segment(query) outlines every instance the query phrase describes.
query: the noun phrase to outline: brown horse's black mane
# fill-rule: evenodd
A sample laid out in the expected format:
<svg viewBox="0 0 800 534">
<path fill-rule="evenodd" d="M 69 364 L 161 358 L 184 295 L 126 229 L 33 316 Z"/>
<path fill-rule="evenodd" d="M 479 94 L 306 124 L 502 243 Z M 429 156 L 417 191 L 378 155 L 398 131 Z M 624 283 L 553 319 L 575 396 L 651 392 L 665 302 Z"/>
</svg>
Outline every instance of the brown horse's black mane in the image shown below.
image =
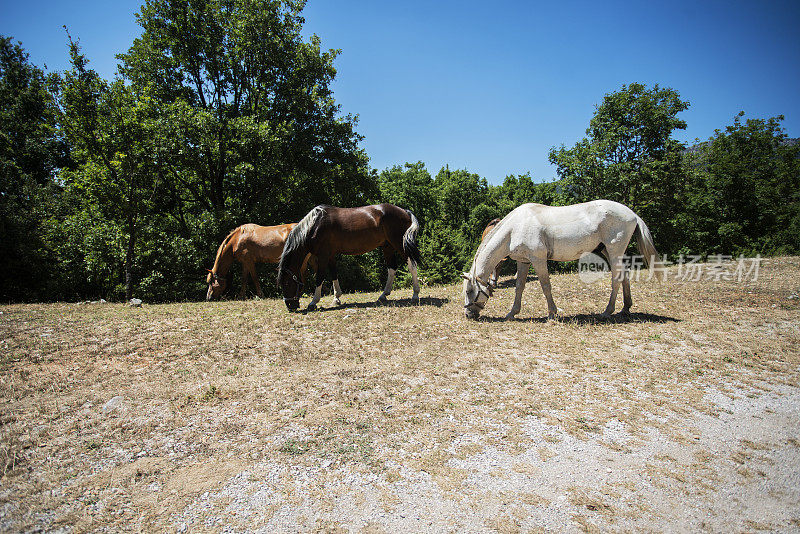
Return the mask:
<svg viewBox="0 0 800 534">
<path fill-rule="evenodd" d="M 307 247 L 308 238 L 313 234 L 313 231 L 323 219 L 325 214 L 330 207 L 327 205 L 318 205 L 309 212 L 292 230 L 287 237 L 284 247 L 278 266 L 278 274 L 277 281 L 279 285 L 286 268 L 286 262 L 295 254 L 300 253 L 304 254 Z"/>
</svg>

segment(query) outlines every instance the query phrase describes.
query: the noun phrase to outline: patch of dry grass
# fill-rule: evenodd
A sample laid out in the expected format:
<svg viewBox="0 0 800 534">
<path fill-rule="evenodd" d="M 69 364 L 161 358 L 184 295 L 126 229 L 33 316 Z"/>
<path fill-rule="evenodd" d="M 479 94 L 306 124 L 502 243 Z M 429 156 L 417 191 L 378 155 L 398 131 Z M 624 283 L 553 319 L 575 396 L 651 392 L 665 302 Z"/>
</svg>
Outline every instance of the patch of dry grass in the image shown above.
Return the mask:
<svg viewBox="0 0 800 534">
<path fill-rule="evenodd" d="M 459 286 L 424 288 L 422 306 L 410 306 L 408 289 L 391 306 L 373 306 L 377 293 L 344 295 L 344 307 L 289 315 L 280 300 L 184 303 L 130 308 L 119 305 L 48 304 L 0 306 L 0 466 L 2 470 L 0 504 L 9 510 L 12 531 L 68 525 L 76 530 L 167 529 L 188 498 L 217 487 L 251 463 L 268 460 L 289 464 L 346 465 L 357 471 L 381 474 L 389 482 L 402 479 L 395 462 L 430 473 L 445 494 L 457 494 L 466 474 L 449 463 L 490 445 L 516 454 L 531 447 L 545 461 L 551 453 L 546 446 L 531 444 L 520 427 L 534 415 L 578 438 L 596 437 L 609 420 L 621 421 L 634 438 L 659 427 L 676 440 L 693 441 L 693 430 L 677 430 L 668 421 L 694 411 L 714 413 L 703 394 L 713 387 L 721 391 L 758 388 L 760 384 L 798 383 L 798 301 L 787 298 L 800 288 L 800 258 L 765 260 L 757 283 L 742 285 L 731 282 L 633 282 L 634 314 L 598 321 L 608 296 L 608 284 L 583 285 L 574 274 L 551 276 L 554 298 L 564 314 L 560 321 L 546 321 L 546 305 L 537 282 L 528 284 L 519 321 L 501 321 L 513 298 L 513 288 L 498 289 L 478 323 L 464 318 Z M 573 497 L 583 510 L 575 521 L 592 531 L 594 513 L 613 514 L 612 503 L 577 490 Z M 520 518 L 512 513 L 498 518 L 490 527 L 505 532 L 519 528 Z M 749 442 L 729 458 L 735 462 L 769 445 Z M 450 451 L 453 440 L 467 434 L 482 436 L 482 442 Z M 667 484 L 673 475 L 654 467 L 652 475 Z M 119 407 L 103 410 L 115 395 L 124 398 Z M 624 450 L 626 445 L 610 443 L 612 450 Z M 335 532 L 335 523 L 319 527 Z"/>
</svg>

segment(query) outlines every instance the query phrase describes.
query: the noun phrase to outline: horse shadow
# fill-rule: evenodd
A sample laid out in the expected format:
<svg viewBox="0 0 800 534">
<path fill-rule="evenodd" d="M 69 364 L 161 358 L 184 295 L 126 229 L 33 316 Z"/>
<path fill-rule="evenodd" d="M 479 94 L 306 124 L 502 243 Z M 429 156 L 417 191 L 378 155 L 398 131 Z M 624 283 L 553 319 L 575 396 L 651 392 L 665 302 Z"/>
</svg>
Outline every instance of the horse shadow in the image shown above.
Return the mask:
<svg viewBox="0 0 800 534">
<path fill-rule="evenodd" d="M 343 303 L 337 306 L 321 306 L 319 305 L 313 310 L 305 309 L 299 312 L 303 314 L 317 312 L 324 312 L 348 309 L 363 309 L 378 308 L 432 306 L 440 308 L 449 302 L 449 298 L 425 297 L 420 297 L 417 302 L 410 298 L 388 300 L 384 302 L 370 301 L 372 302 L 349 302 Z"/>
<path fill-rule="evenodd" d="M 599 314 L 577 314 L 566 316 L 559 316 L 556 320 L 559 322 L 579 325 L 608 324 L 651 323 L 661 323 L 680 322 L 681 320 L 676 318 L 654 314 L 634 312 L 626 314 L 619 312 L 606 318 L 603 317 Z M 548 317 L 519 318 L 507 319 L 500 317 L 480 316 L 479 321 L 490 322 L 504 322 L 508 321 L 519 322 L 546 323 L 549 321 Z"/>
<path fill-rule="evenodd" d="M 497 288 L 516 288 L 516 277 L 512 276 L 511 278 L 508 278 L 502 281 L 498 281 Z M 526 280 L 526 284 L 532 282 L 538 281 L 538 276 L 534 275 L 528 275 Z"/>
</svg>

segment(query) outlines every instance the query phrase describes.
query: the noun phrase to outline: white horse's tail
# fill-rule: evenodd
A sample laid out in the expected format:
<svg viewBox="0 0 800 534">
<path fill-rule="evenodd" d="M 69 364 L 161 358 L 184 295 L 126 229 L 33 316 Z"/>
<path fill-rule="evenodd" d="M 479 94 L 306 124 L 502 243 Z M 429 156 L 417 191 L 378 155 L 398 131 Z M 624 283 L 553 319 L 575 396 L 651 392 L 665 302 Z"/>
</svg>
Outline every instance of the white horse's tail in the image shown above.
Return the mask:
<svg viewBox="0 0 800 534">
<path fill-rule="evenodd" d="M 410 210 L 406 210 L 411 219 L 411 223 L 410 225 L 404 234 L 402 246 L 404 252 L 413 263 L 417 265 L 421 263 L 421 256 L 417 242 L 417 237 L 420 226 L 416 217 Z"/>
<path fill-rule="evenodd" d="M 645 263 L 650 270 L 655 270 L 655 274 L 661 281 L 665 280 L 666 274 L 662 264 L 659 260 L 659 257 L 651 234 L 645 222 L 636 214 L 637 226 L 633 236 L 636 238 L 638 251 L 643 257 Z"/>
</svg>

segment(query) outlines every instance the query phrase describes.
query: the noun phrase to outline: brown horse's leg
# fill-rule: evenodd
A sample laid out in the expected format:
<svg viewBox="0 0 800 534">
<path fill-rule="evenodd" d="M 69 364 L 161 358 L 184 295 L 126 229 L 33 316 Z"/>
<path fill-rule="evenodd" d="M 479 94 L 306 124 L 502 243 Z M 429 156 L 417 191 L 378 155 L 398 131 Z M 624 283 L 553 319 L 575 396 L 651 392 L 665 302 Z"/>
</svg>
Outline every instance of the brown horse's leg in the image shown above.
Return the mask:
<svg viewBox="0 0 800 534">
<path fill-rule="evenodd" d="M 332 259 L 329 264 L 329 270 L 331 274 L 334 296 L 333 302 L 334 306 L 340 306 L 341 302 L 340 298 L 343 294 L 339 284 L 338 275 L 338 270 L 336 264 L 335 259 Z"/>
<path fill-rule="evenodd" d="M 322 286 L 327 274 L 328 265 L 329 259 L 327 254 L 319 254 L 317 257 L 318 269 L 316 275 L 317 286 L 316 287 L 314 296 L 309 304 L 307 310 L 314 310 L 321 298 Z"/>
<path fill-rule="evenodd" d="M 393 287 L 397 266 L 397 262 L 393 248 L 390 244 L 381 246 L 387 266 L 387 282 L 384 291 L 378 298 L 378 302 L 383 303 L 387 301 L 387 297 L 391 294 Z"/>
<path fill-rule="evenodd" d="M 417 264 L 409 257 L 408 262 L 409 273 L 410 272 L 412 276 L 412 283 L 413 291 L 412 302 L 419 303 L 419 296 L 420 288 L 418 278 L 417 268 Z"/>
</svg>

